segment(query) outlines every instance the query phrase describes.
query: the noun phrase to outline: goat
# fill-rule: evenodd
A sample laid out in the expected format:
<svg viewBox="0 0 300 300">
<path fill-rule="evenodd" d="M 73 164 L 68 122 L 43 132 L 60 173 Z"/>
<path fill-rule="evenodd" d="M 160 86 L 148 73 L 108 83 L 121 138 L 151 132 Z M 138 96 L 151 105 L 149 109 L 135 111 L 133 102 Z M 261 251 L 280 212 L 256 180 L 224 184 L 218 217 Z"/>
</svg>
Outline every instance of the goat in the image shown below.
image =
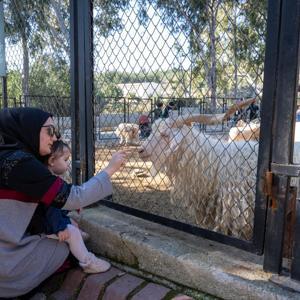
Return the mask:
<svg viewBox="0 0 300 300">
<path fill-rule="evenodd" d="M 254 140 L 258 141 L 259 140 L 260 132 L 260 123 L 258 119 L 255 119 L 248 124 L 241 120 L 238 122 L 236 127 L 232 127 L 229 132 L 229 141 L 247 141 Z M 300 122 L 296 122 L 295 129 L 294 142 L 300 142 Z"/>
<path fill-rule="evenodd" d="M 242 120 L 238 121 L 237 125 L 231 128 L 228 135 L 229 135 L 229 141 L 248 141 L 252 140 L 257 141 L 259 140 L 260 128 L 260 124 L 258 119 L 255 119 L 248 124 Z"/>
<path fill-rule="evenodd" d="M 188 211 L 190 215 L 194 217 L 195 223 L 205 228 L 248 240 L 252 237 L 254 214 L 255 193 L 258 149 L 258 141 L 241 139 L 233 142 L 229 142 L 204 133 L 189 125 L 193 122 L 209 124 L 221 123 L 238 109 L 247 106 L 255 100 L 251 99 L 230 107 L 226 114 L 181 116 L 175 119 L 158 120 L 153 124 L 151 135 L 144 141 L 139 150 L 140 156 L 143 160 L 151 160 L 154 172 L 162 171 L 168 176 L 171 182 L 171 202 L 182 207 L 183 211 Z"/>
<path fill-rule="evenodd" d="M 132 123 L 120 123 L 117 127 L 115 131 L 116 136 L 120 138 L 120 144 L 133 145 L 139 144 L 139 125 Z"/>
</svg>

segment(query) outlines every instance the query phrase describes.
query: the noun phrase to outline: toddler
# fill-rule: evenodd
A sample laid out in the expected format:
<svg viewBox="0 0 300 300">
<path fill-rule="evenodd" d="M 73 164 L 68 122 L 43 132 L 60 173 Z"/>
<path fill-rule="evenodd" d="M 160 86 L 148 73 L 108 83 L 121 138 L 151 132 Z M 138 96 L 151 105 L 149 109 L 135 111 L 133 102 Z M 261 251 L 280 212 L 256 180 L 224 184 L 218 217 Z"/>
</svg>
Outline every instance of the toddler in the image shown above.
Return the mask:
<svg viewBox="0 0 300 300">
<path fill-rule="evenodd" d="M 107 271 L 110 267 L 109 263 L 96 257 L 93 253 L 89 252 L 86 247 L 83 240 L 82 233 L 76 225 L 78 225 L 67 216 L 68 211 L 52 207 L 48 207 L 46 210 L 46 231 L 47 237 L 52 238 L 59 239 L 60 242 L 64 241 L 68 243 L 71 252 L 78 260 L 80 265 L 85 273 L 98 273 Z M 71 153 L 69 146 L 61 140 L 59 140 L 53 143 L 52 152 L 47 162 L 48 168 L 54 175 L 61 176 L 68 170 L 68 164 Z"/>
</svg>

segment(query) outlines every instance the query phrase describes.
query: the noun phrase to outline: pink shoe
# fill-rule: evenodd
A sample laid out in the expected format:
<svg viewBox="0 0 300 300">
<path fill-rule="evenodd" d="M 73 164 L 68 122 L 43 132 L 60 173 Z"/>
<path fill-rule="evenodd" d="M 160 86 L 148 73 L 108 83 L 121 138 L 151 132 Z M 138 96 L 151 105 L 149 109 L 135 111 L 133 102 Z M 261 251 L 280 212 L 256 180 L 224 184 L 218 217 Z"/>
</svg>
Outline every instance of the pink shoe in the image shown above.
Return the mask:
<svg viewBox="0 0 300 300">
<path fill-rule="evenodd" d="M 86 262 L 79 262 L 79 264 L 82 268 L 85 273 L 100 273 L 105 272 L 110 269 L 111 265 L 107 262 L 101 259 L 96 257 L 93 253 L 89 252 Z"/>
</svg>

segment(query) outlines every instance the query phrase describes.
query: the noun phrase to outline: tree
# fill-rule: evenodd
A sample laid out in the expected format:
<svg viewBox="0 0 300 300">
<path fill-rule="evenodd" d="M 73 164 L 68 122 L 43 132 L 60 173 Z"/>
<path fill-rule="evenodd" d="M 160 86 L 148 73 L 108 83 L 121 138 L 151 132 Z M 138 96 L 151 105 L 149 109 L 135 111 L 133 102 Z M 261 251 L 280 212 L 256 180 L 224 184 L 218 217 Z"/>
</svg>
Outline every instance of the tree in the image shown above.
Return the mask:
<svg viewBox="0 0 300 300">
<path fill-rule="evenodd" d="M 43 64 L 42 59 L 47 55 L 52 57 L 56 64 L 70 65 L 70 39 L 69 35 L 70 31 L 69 0 L 42 0 L 44 1 L 28 0 L 21 1 L 13 0 L 5 0 L 4 4 L 5 12 L 5 28 L 7 40 L 9 44 L 17 45 L 20 44 L 22 49 L 22 69 L 19 65 L 15 66 L 22 72 L 22 94 L 26 95 L 34 90 L 36 91 L 36 87 L 30 89 L 31 66 L 37 66 L 38 61 Z M 119 11 L 126 8 L 128 4 L 128 0 L 112 0 L 110 1 L 94 1 L 94 22 L 95 34 L 102 36 L 106 36 L 111 32 L 121 29 Z M 61 77 L 59 68 L 57 70 L 57 78 Z"/>
<path fill-rule="evenodd" d="M 215 0 L 148 0 L 148 3 L 155 6 L 156 10 L 161 12 L 164 17 L 164 24 L 169 28 L 171 32 L 180 33 L 184 33 L 188 38 L 190 55 L 193 66 L 191 80 L 193 81 L 191 85 L 195 91 L 202 91 L 203 95 L 211 97 L 211 110 L 216 109 L 216 100 L 218 92 L 234 90 L 234 95 L 238 95 L 238 88 L 241 80 L 240 75 L 245 74 L 243 81 L 247 81 L 248 78 L 253 78 L 253 84 L 256 85 L 261 81 L 260 75 L 262 71 L 262 66 L 264 54 L 264 43 L 266 19 L 266 1 L 252 0 L 248 1 L 242 0 L 231 0 L 227 1 Z M 141 6 L 143 1 L 139 1 Z M 146 15 L 146 11 L 141 16 Z"/>
<path fill-rule="evenodd" d="M 22 57 L 23 61 L 22 72 L 23 73 L 22 80 L 22 90 L 23 94 L 28 94 L 29 88 L 28 84 L 29 82 L 29 54 L 28 43 L 32 30 L 32 21 L 31 21 L 34 4 L 33 1 L 28 0 L 26 1 L 10 1 L 4 2 L 5 16 L 5 30 L 6 36 L 9 42 L 14 45 L 21 42 L 22 50 Z"/>
</svg>

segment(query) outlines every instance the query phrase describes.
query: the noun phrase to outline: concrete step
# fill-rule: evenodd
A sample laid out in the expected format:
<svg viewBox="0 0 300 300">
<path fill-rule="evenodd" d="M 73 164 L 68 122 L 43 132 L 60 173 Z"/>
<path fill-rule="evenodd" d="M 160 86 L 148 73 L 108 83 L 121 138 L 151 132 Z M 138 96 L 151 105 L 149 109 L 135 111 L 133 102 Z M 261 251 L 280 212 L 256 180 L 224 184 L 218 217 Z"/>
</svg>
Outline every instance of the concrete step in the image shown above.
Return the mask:
<svg viewBox="0 0 300 300">
<path fill-rule="evenodd" d="M 123 265 L 127 265 L 134 275 L 163 283 L 167 287 L 173 283 L 190 288 L 193 291 L 199 291 L 225 299 L 300 299 L 300 294 L 280 286 L 269 280 L 273 274 L 262 271 L 262 257 L 231 247 L 195 236 L 170 228 L 131 216 L 103 206 L 91 208 L 84 209 L 78 220 L 81 228 L 90 234 L 90 238 L 87 244 L 93 252 L 110 259 Z"/>
</svg>

